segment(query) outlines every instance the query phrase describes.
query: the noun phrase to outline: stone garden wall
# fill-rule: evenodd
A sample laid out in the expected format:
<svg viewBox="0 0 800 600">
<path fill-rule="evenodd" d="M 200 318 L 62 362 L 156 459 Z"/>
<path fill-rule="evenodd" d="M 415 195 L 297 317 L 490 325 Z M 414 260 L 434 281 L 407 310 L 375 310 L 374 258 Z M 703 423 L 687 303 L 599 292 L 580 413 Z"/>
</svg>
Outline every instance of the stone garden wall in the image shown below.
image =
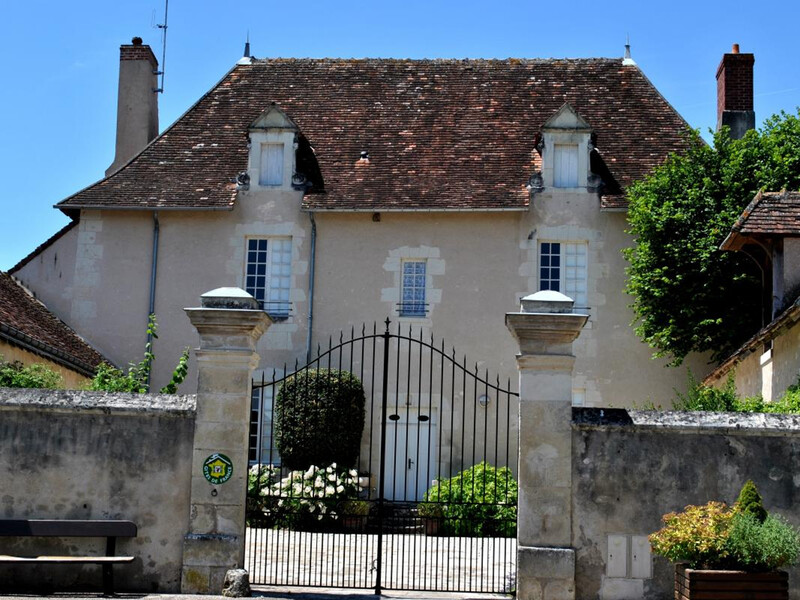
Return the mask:
<svg viewBox="0 0 800 600">
<path fill-rule="evenodd" d="M 0 389 L 0 472 L 4 481 L 0 488 L 0 519 L 121 519 L 133 521 L 138 527 L 138 537 L 117 540 L 117 554 L 137 556 L 135 562 L 114 567 L 116 590 L 174 592 L 180 591 L 183 543 L 188 526 L 190 499 L 190 476 L 195 418 L 195 398 L 190 396 L 121 394 L 81 391 Z M 0 590 L 38 591 L 99 588 L 103 579 L 98 565 L 71 566 L 51 565 L 41 566 L 0 564 Z M 105 554 L 104 538 L 0 538 L 0 554 L 23 555 L 52 554 L 72 555 Z"/>
<path fill-rule="evenodd" d="M 734 502 L 743 483 L 751 478 L 760 490 L 767 509 L 785 517 L 796 526 L 800 526 L 800 416 L 783 415 L 664 412 L 585 408 L 573 409 L 572 544 L 575 550 L 576 599 L 594 599 L 673 598 L 673 566 L 662 557 L 650 557 L 646 535 L 660 528 L 663 513 L 682 510 L 687 504 L 703 504 L 711 500 Z M 790 598 L 800 598 L 800 568 L 790 570 Z"/>
</svg>

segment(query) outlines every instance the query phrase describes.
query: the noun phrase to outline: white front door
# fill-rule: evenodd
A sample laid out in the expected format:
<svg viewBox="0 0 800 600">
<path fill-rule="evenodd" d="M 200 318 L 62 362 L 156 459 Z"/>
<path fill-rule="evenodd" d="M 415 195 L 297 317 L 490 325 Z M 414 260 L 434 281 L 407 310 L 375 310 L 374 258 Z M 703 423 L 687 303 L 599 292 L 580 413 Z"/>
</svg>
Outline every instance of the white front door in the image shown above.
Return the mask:
<svg viewBox="0 0 800 600">
<path fill-rule="evenodd" d="M 421 501 L 436 475 L 436 460 L 438 444 L 435 409 L 424 408 L 398 407 L 397 409 L 389 408 L 386 432 L 386 484 L 384 492 L 387 499 L 397 501 Z"/>
</svg>

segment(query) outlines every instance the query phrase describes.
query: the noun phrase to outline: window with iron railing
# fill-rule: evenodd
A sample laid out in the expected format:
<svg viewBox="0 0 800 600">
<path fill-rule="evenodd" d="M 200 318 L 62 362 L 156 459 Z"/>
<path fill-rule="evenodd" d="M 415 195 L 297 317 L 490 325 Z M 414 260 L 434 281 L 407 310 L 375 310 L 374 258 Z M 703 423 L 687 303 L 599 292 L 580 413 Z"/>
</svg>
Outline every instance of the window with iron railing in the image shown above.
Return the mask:
<svg viewBox="0 0 800 600">
<path fill-rule="evenodd" d="M 422 260 L 406 260 L 402 262 L 401 283 L 401 300 L 399 304 L 399 315 L 402 317 L 424 317 L 427 313 L 426 290 L 426 261 Z"/>
<path fill-rule="evenodd" d="M 291 238 L 252 238 L 247 240 L 245 275 L 245 290 L 257 300 L 262 308 L 275 320 L 284 320 L 290 316 L 291 267 L 292 245 Z"/>
</svg>

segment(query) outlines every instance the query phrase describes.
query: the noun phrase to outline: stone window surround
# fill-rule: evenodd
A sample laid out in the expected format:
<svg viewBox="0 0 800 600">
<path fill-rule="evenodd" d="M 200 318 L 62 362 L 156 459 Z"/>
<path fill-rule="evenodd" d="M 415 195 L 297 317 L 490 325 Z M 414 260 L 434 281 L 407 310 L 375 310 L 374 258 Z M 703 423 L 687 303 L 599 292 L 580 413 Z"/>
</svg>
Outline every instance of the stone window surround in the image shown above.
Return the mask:
<svg viewBox="0 0 800 600">
<path fill-rule="evenodd" d="M 587 192 L 588 181 L 590 172 L 589 166 L 590 138 L 590 132 L 567 130 L 545 130 L 543 134 L 542 163 L 542 176 L 545 189 L 552 190 L 567 191 L 572 193 L 582 191 Z M 554 150 L 556 145 L 578 145 L 578 175 L 577 180 L 578 186 L 574 188 L 554 187 Z"/>
<path fill-rule="evenodd" d="M 251 130 L 249 134 L 250 139 L 248 173 L 250 180 L 251 189 L 260 190 L 290 190 L 295 166 L 295 153 L 296 147 L 294 130 L 286 128 L 272 128 L 265 130 Z M 283 177 L 281 185 L 260 185 L 261 153 L 263 144 L 283 144 L 284 151 L 283 162 Z"/>
<path fill-rule="evenodd" d="M 305 284 L 307 275 L 308 260 L 300 260 L 300 253 L 306 234 L 303 228 L 292 222 L 269 224 L 261 222 L 250 222 L 236 225 L 234 234 L 228 239 L 231 249 L 230 260 L 226 261 L 226 274 L 244 290 L 246 266 L 246 240 L 250 238 L 292 238 L 292 262 L 290 292 L 290 314 L 288 319 L 272 324 L 259 343 L 273 350 L 295 350 L 300 341 L 293 340 L 294 335 L 298 332 L 305 315 L 299 313 L 300 303 L 305 303 L 307 299 Z"/>
<path fill-rule="evenodd" d="M 441 258 L 439 248 L 427 246 L 418 246 L 414 247 L 404 246 L 389 251 L 389 255 L 384 262 L 383 267 L 384 271 L 390 273 L 392 278 L 392 286 L 381 289 L 381 301 L 388 303 L 389 314 L 398 321 L 428 327 L 432 326 L 432 317 L 436 306 L 442 302 L 442 287 L 434 287 L 438 278 L 445 274 L 445 260 Z M 409 316 L 400 316 L 399 306 L 402 296 L 402 263 L 407 260 L 426 260 L 426 292 L 427 312 L 425 317 Z"/>
</svg>

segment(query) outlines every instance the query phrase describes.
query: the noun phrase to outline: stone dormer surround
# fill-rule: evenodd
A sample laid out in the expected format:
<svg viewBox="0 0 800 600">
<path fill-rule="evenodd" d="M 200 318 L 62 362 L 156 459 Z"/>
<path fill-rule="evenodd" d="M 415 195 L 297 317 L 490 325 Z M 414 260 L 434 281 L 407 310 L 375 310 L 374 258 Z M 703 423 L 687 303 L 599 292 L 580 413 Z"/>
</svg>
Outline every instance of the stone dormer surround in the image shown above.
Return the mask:
<svg viewBox="0 0 800 600">
<path fill-rule="evenodd" d="M 545 189 L 554 188 L 555 150 L 556 145 L 577 145 L 578 149 L 577 180 L 577 186 L 573 188 L 558 188 L 573 191 L 588 188 L 590 172 L 589 165 L 589 154 L 591 150 L 591 138 L 592 130 L 588 123 L 566 102 L 542 127 L 541 147 L 542 161 L 542 183 Z"/>
</svg>

